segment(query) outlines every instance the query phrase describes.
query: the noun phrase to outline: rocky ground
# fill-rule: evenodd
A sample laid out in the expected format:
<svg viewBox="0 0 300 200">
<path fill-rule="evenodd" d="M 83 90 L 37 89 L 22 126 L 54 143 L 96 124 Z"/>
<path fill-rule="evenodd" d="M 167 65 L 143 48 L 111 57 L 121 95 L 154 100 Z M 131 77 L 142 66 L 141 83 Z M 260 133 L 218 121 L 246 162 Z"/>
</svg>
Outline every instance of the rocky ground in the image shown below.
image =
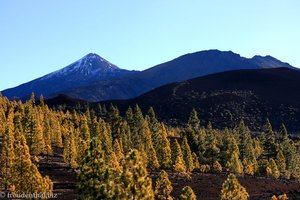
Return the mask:
<svg viewBox="0 0 300 200">
<path fill-rule="evenodd" d="M 79 199 L 79 196 L 76 190 L 76 185 L 77 183 L 75 170 L 73 170 L 64 163 L 62 153 L 62 149 L 55 149 L 54 155 L 48 158 L 44 157 L 40 157 L 39 169 L 42 174 L 50 176 L 50 177 L 54 184 L 54 194 L 58 195 L 57 199 L 68 200 L 72 200 Z M 273 194 L 279 195 L 280 194 L 286 193 L 290 200 L 300 200 L 300 183 L 290 180 L 275 180 L 270 178 L 262 177 L 240 176 L 238 178 L 240 183 L 245 187 L 250 196 L 250 200 L 270 200 Z M 178 198 L 183 187 L 187 185 L 191 186 L 199 199 L 210 200 L 218 200 L 222 185 L 227 177 L 227 174 L 197 173 L 196 172 L 191 175 L 191 179 L 180 177 L 168 170 L 169 177 L 173 184 L 173 188 L 172 197 Z M 159 172 L 151 172 L 150 175 L 154 184 Z"/>
</svg>

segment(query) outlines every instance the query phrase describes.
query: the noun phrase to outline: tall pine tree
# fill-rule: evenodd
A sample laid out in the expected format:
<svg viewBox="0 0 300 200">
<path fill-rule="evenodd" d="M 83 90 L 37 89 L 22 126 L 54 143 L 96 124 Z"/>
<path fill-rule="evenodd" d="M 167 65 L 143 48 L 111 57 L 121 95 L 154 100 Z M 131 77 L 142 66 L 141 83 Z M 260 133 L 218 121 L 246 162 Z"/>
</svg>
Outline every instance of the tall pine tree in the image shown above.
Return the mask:
<svg viewBox="0 0 300 200">
<path fill-rule="evenodd" d="M 168 177 L 168 175 L 166 171 L 162 170 L 160 173 L 158 178 L 156 182 L 155 191 L 155 195 L 156 199 L 163 200 L 170 200 L 174 199 L 170 195 L 173 189 L 172 184 Z"/>
<path fill-rule="evenodd" d="M 247 200 L 249 197 L 249 195 L 246 190 L 238 181 L 235 175 L 230 173 L 226 181 L 223 183 L 221 192 L 220 197 L 221 200 Z"/>
<path fill-rule="evenodd" d="M 190 186 L 187 186 L 182 189 L 182 194 L 180 196 L 180 200 L 196 200 L 196 194 L 195 196 L 194 192 Z"/>
</svg>

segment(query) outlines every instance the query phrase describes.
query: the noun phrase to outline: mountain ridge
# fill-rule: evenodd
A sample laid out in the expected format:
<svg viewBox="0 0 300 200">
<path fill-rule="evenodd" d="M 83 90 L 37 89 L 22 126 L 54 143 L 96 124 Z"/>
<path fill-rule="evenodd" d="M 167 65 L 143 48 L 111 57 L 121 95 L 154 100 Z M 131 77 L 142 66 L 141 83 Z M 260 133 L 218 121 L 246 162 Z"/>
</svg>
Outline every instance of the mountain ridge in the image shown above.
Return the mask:
<svg viewBox="0 0 300 200">
<path fill-rule="evenodd" d="M 198 77 L 221 72 L 243 69 L 273 68 L 282 67 L 294 68 L 293 66 L 275 59 L 271 59 L 268 57 L 260 57 L 260 60 L 265 61 L 259 64 L 258 61 L 251 58 L 242 57 L 238 54 L 234 53 L 231 51 L 207 50 L 186 54 L 169 61 L 144 70 L 138 73 L 111 80 L 100 81 L 88 87 L 75 88 L 70 90 L 64 91 L 64 94 L 75 98 L 84 99 L 93 102 L 112 99 L 126 99 L 133 98 L 149 91 L 157 87 L 174 82 L 186 80 Z M 272 60 L 272 65 L 266 65 L 267 61 L 264 59 Z"/>
<path fill-rule="evenodd" d="M 230 51 L 206 50 L 183 55 L 164 63 L 156 65 L 140 72 L 124 70 L 119 68 L 96 54 L 91 53 L 62 69 L 46 75 L 42 77 L 16 87 L 2 91 L 3 95 L 12 98 L 15 96 L 23 98 L 29 98 L 31 92 L 35 92 L 37 96 L 42 94 L 47 98 L 56 96 L 60 94 L 64 94 L 68 96 L 93 102 L 112 99 L 127 99 L 136 97 L 157 87 L 174 82 L 180 81 L 225 71 L 229 71 L 243 69 L 249 69 L 272 68 L 282 67 L 295 68 L 290 65 L 270 56 L 255 56 L 252 58 L 246 58 Z"/>
</svg>

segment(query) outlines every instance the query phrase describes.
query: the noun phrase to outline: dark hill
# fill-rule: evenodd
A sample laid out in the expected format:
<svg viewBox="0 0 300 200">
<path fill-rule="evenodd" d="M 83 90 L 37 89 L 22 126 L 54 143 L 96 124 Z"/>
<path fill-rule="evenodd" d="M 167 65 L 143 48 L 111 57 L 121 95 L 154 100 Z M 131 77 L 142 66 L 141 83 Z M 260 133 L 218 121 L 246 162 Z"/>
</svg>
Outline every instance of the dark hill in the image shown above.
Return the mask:
<svg viewBox="0 0 300 200">
<path fill-rule="evenodd" d="M 219 73 L 163 86 L 131 100 L 115 101 L 102 102 L 107 105 L 111 103 L 116 104 L 123 113 L 129 106 L 137 104 L 145 111 L 152 105 L 159 118 L 172 124 L 180 124 L 187 121 L 189 114 L 194 107 L 198 112 L 204 126 L 209 120 L 214 126 L 219 128 L 226 127 L 233 127 L 243 118 L 253 131 L 261 128 L 265 122 L 266 118 L 269 118 L 273 125 L 278 128 L 281 122 L 285 123 L 290 131 L 300 131 L 300 71 L 286 68 L 278 68 L 276 69 L 241 70 Z"/>
</svg>

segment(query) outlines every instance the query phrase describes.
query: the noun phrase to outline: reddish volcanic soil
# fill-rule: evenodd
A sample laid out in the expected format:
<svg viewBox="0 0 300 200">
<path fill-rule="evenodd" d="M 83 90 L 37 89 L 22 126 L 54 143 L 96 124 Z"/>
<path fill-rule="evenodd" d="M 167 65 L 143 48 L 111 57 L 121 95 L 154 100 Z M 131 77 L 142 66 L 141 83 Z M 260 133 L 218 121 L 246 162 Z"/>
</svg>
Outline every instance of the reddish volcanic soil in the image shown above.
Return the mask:
<svg viewBox="0 0 300 200">
<path fill-rule="evenodd" d="M 278 195 L 285 193 L 287 194 L 290 200 L 300 200 L 300 184 L 294 181 L 286 180 L 275 180 L 270 178 L 262 177 L 257 177 L 245 176 L 243 177 L 238 177 L 239 182 L 245 187 L 250 196 L 250 200 L 270 200 L 273 194 Z M 211 200 L 215 200 L 219 199 L 219 195 L 221 190 L 222 184 L 227 178 L 227 174 L 195 173 L 192 174 L 192 179 L 190 180 L 181 178 L 177 178 L 169 172 L 169 177 L 173 185 L 173 189 L 172 196 L 179 198 L 182 187 L 187 185 L 191 186 L 197 196 L 198 199 Z M 153 175 L 153 183 L 156 179 L 157 175 Z"/>
<path fill-rule="evenodd" d="M 54 156 L 50 157 L 47 162 L 46 157 L 40 158 L 39 168 L 42 174 L 50 176 L 50 177 L 54 184 L 54 194 L 58 194 L 58 199 L 69 200 L 79 199 L 76 189 L 77 180 L 75 171 L 71 169 L 64 163 L 61 149 L 56 149 Z M 288 194 L 289 200 L 300 200 L 300 183 L 290 180 L 275 180 L 270 178 L 262 177 L 241 176 L 238 177 L 239 181 L 246 189 L 250 196 L 250 200 L 270 200 L 273 194 L 279 195 L 284 193 Z M 197 196 L 197 199 L 211 200 L 215 200 L 219 199 L 219 195 L 221 190 L 222 184 L 227 178 L 227 174 L 198 173 L 196 172 L 192 174 L 190 180 L 178 176 L 170 171 L 167 171 L 172 182 L 173 188 L 172 196 L 176 198 L 180 197 L 181 189 L 185 186 L 190 185 Z M 157 178 L 159 172 L 152 172 L 150 176 L 153 180 L 153 186 Z"/>
</svg>

